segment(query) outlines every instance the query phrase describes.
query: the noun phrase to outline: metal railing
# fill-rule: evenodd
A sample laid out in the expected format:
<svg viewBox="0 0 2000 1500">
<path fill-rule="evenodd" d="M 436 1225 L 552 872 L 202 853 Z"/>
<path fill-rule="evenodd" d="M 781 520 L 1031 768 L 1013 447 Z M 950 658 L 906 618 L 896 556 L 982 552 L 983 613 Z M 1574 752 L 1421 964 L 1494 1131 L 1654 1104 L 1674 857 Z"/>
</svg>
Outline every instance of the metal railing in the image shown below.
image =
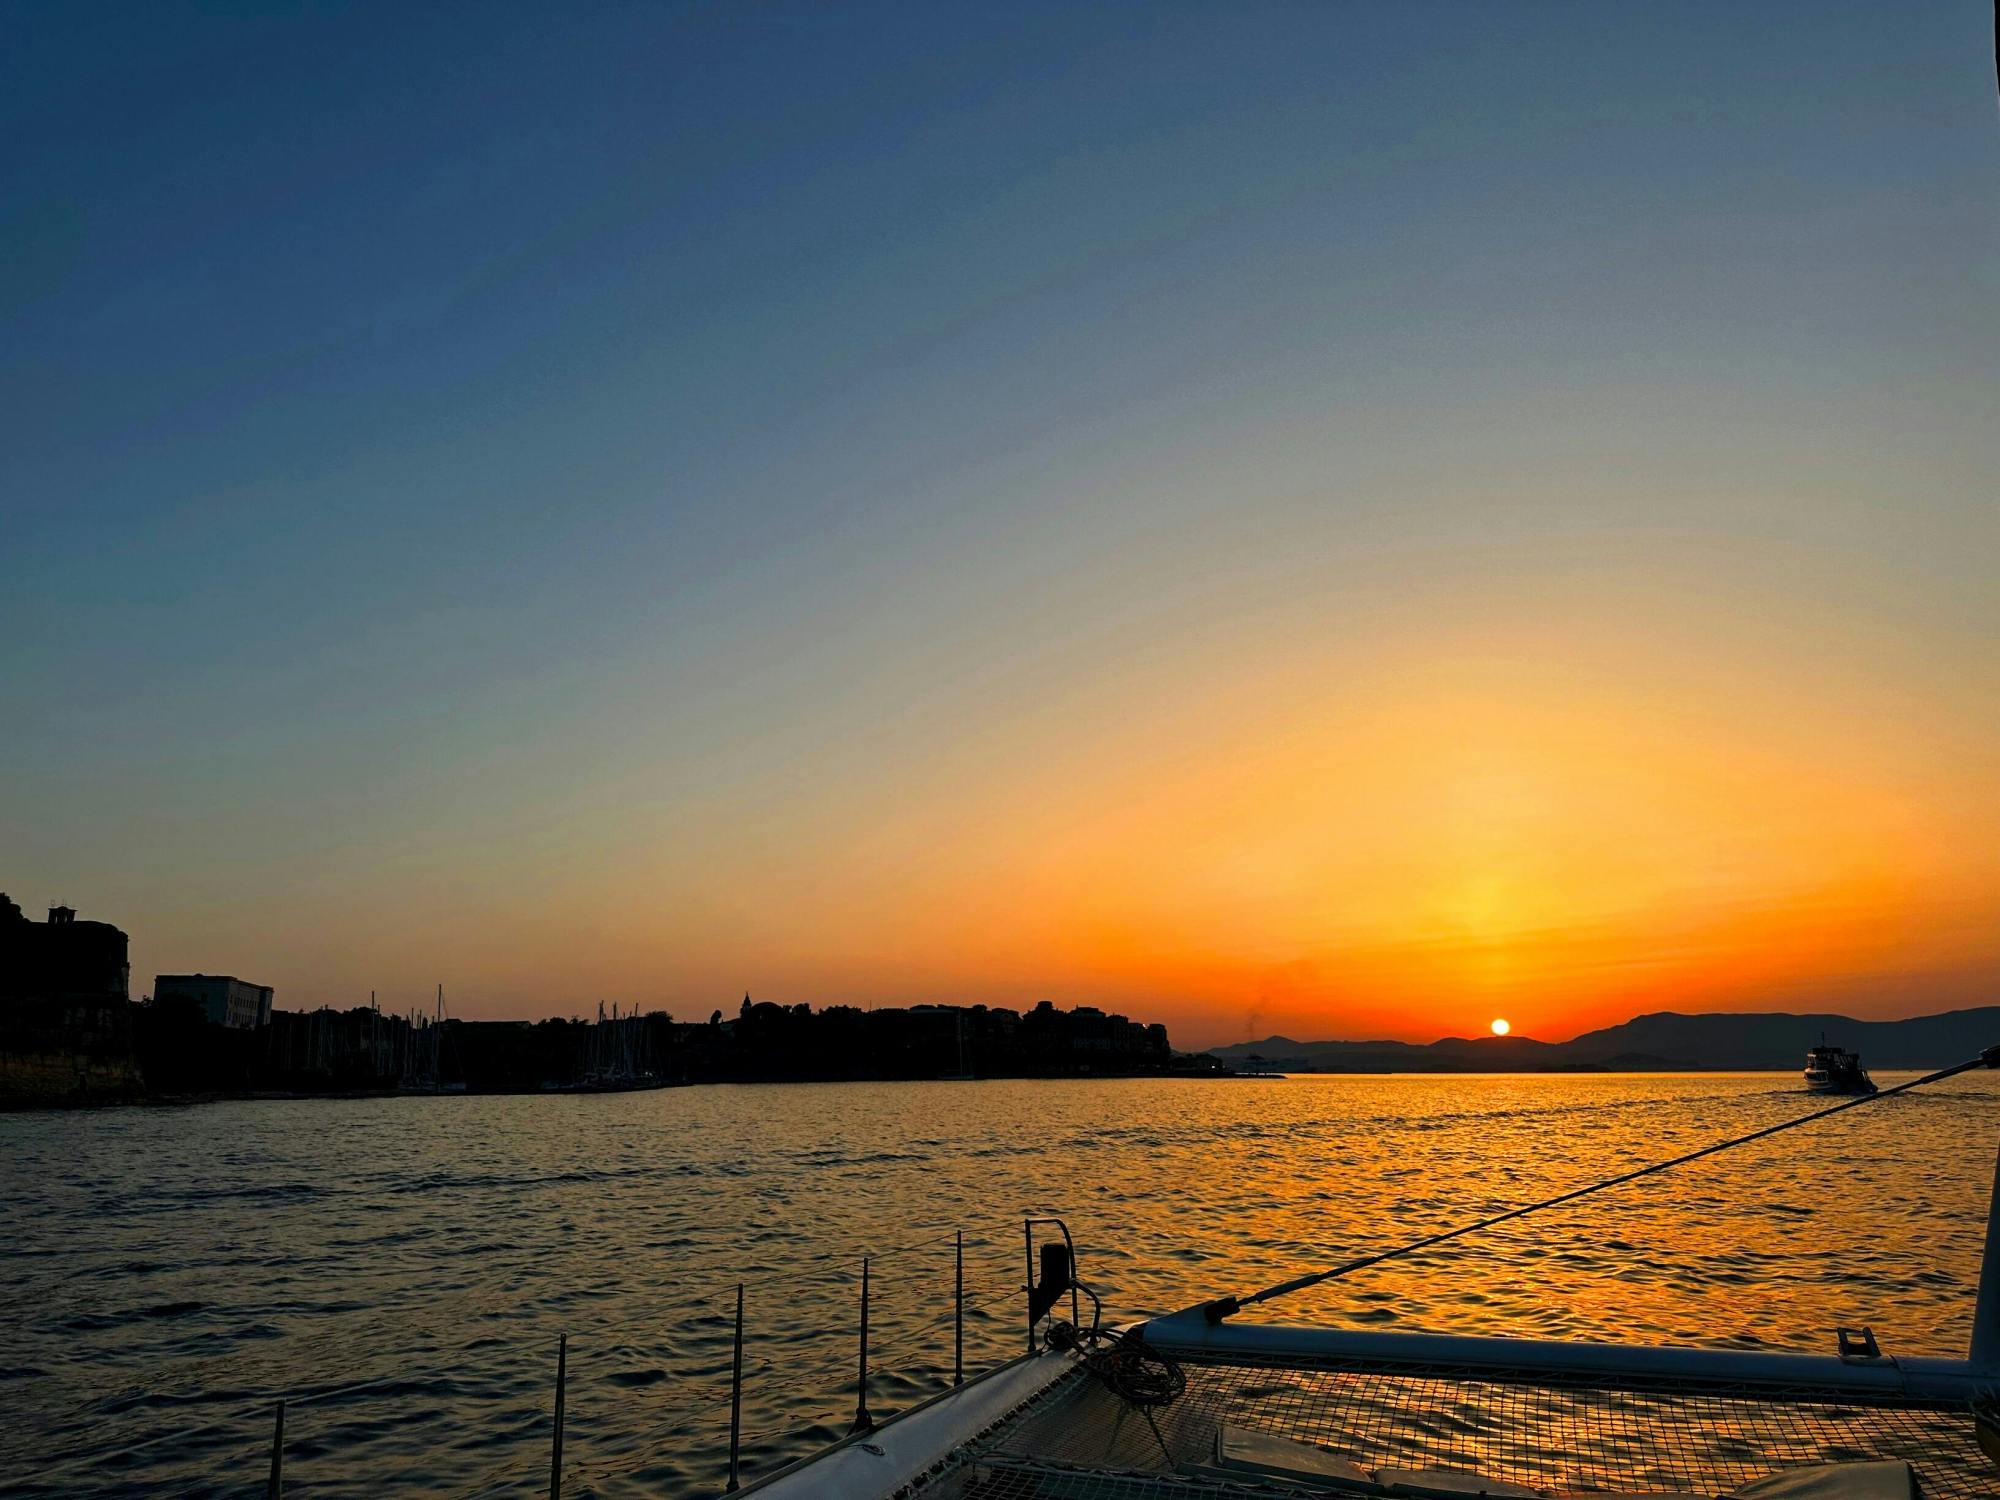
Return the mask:
<svg viewBox="0 0 2000 1500">
<path fill-rule="evenodd" d="M 856 1399 L 848 1436 L 865 1435 L 877 1425 L 875 1375 L 885 1353 L 881 1331 L 874 1326 L 876 1264 L 934 1248 L 949 1250 L 952 1261 L 950 1294 L 936 1299 L 951 1321 L 947 1353 L 940 1318 L 890 1337 L 898 1353 L 911 1354 L 911 1345 L 896 1343 L 915 1331 L 926 1345 L 935 1336 L 934 1354 L 890 1361 L 900 1370 L 923 1369 L 926 1378 L 957 1387 L 965 1384 L 967 1318 L 976 1318 L 996 1336 L 992 1311 L 1003 1299 L 1022 1296 L 1019 1283 L 967 1285 L 967 1236 L 961 1228 L 950 1235 L 863 1253 L 858 1266 L 855 1345 L 849 1366 Z M 131 1475 L 130 1461 L 163 1448 L 264 1420 L 269 1436 L 264 1492 L 268 1500 L 282 1500 L 286 1467 L 289 1419 L 304 1407 L 362 1396 L 387 1386 L 407 1387 L 413 1375 L 404 1371 L 322 1390 L 293 1391 L 208 1422 L 182 1426 L 122 1447 L 71 1455 L 43 1469 L 35 1477 L 60 1493 L 63 1485 L 83 1480 L 90 1470 L 116 1465 Z M 730 1297 L 725 1494 L 743 1487 L 746 1448 L 813 1425 L 810 1421 L 783 1423 L 746 1436 L 743 1423 L 745 1390 L 759 1374 L 782 1369 L 786 1387 L 796 1391 L 817 1375 L 832 1375 L 824 1366 L 801 1374 L 797 1362 L 778 1354 L 751 1366 L 745 1358 L 758 1289 L 780 1287 L 794 1300 L 802 1284 L 826 1284 L 824 1268 L 792 1275 L 742 1281 L 670 1304 L 663 1312 L 696 1310 Z M 569 1331 L 558 1333 L 548 1432 L 548 1497 L 562 1500 L 570 1387 Z M 472 1492 L 523 1491 L 525 1476 L 508 1480 L 491 1473 Z M 685 1419 L 721 1409 L 713 1397 L 677 1411 Z M 696 1374 L 675 1378 L 677 1388 L 698 1384 L 712 1377 Z M 986 1252 L 996 1251 L 1004 1240 L 981 1237 Z M 847 1381 L 832 1377 L 825 1387 L 830 1394 Z M 293 1420 L 292 1442 L 305 1441 Z"/>
</svg>

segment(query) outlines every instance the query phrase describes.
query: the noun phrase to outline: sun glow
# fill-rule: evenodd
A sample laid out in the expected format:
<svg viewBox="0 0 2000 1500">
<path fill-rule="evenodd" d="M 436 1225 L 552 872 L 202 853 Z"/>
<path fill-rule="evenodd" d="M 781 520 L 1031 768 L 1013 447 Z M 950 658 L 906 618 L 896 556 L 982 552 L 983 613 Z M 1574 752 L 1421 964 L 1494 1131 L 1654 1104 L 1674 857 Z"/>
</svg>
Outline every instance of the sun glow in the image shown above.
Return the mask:
<svg viewBox="0 0 2000 1500">
<path fill-rule="evenodd" d="M 1510 1022 L 1503 1018 L 1495 1018 L 1490 1025 L 1490 1030 L 1494 1036 L 1505 1036 L 1511 1031 Z"/>
</svg>

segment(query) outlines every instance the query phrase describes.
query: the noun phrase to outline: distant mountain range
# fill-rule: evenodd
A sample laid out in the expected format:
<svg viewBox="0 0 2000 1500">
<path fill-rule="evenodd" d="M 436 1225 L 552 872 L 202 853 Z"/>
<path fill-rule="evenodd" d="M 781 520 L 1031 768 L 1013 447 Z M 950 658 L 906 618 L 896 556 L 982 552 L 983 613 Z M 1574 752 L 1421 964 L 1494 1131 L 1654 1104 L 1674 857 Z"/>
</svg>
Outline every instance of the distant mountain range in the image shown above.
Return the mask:
<svg viewBox="0 0 2000 1500">
<path fill-rule="evenodd" d="M 1982 1007 L 1894 1021 L 1866 1021 L 1834 1014 L 1735 1013 L 1699 1014 L 1651 1013 L 1556 1044 L 1519 1036 L 1440 1039 L 1427 1045 L 1390 1041 L 1299 1041 L 1279 1036 L 1211 1049 L 1214 1056 L 1239 1065 L 1257 1058 L 1262 1066 L 1281 1071 L 1356 1072 L 1489 1072 L 1747 1070 L 1799 1070 L 1808 1048 L 1822 1040 L 1859 1051 L 1867 1068 L 1937 1068 L 1965 1060 L 2000 1042 L 2000 1007 Z"/>
</svg>

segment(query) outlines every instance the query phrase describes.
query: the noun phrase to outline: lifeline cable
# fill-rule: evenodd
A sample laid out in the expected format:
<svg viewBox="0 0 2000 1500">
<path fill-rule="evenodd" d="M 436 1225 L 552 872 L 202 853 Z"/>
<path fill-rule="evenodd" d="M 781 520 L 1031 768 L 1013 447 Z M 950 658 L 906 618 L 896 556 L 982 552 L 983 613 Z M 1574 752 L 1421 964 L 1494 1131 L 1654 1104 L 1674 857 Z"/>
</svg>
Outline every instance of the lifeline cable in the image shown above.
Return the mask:
<svg viewBox="0 0 2000 1500">
<path fill-rule="evenodd" d="M 1986 1049 L 1977 1057 L 1872 1094 L 1849 1099 L 1825 1109 L 1708 1146 L 1530 1204 L 1519 1206 L 1489 1217 L 1293 1279 L 1240 1297 L 1222 1297 L 1202 1305 L 1205 1319 L 1212 1325 L 1252 1304 L 1262 1302 L 1474 1232 L 1783 1132 L 1847 1110 L 1983 1067 L 2000 1068 L 2000 1044 Z"/>
</svg>

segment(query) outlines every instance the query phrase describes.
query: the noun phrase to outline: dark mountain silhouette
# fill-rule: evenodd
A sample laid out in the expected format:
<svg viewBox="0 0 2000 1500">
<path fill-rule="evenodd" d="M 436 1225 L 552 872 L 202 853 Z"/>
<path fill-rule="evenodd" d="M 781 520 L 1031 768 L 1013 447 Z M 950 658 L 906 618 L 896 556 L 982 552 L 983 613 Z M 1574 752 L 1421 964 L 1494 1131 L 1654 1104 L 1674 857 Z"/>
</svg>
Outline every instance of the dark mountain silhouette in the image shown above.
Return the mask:
<svg viewBox="0 0 2000 1500">
<path fill-rule="evenodd" d="M 1235 1064 L 1258 1058 L 1265 1066 L 1294 1071 L 1363 1072 L 1790 1070 L 1802 1068 L 1805 1051 L 1821 1039 L 1859 1051 L 1869 1068 L 1936 1068 L 1964 1060 L 2000 1042 L 2000 1007 L 1982 1007 L 1894 1021 L 1866 1021 L 1834 1014 L 1738 1013 L 1692 1014 L 1654 1012 L 1556 1044 L 1519 1036 L 1442 1039 L 1425 1045 L 1392 1041 L 1299 1041 L 1279 1036 L 1212 1049 L 1214 1055 Z"/>
</svg>

